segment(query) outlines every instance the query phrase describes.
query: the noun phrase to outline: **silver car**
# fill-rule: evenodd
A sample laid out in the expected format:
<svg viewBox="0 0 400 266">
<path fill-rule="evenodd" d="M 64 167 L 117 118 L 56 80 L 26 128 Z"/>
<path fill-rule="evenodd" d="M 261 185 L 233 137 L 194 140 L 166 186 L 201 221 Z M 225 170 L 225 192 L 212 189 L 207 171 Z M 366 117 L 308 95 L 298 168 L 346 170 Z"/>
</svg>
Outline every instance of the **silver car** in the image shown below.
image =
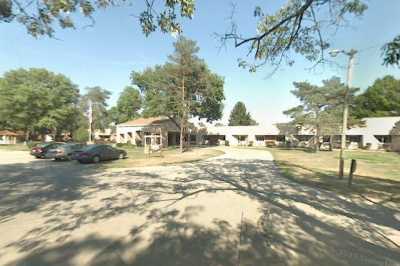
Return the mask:
<svg viewBox="0 0 400 266">
<path fill-rule="evenodd" d="M 63 145 L 62 145 L 54 149 L 51 149 L 46 153 L 45 158 L 49 159 L 62 160 L 72 160 L 74 152 L 75 152 L 82 149 L 85 145 L 84 144 L 76 143 L 68 143 Z"/>
</svg>

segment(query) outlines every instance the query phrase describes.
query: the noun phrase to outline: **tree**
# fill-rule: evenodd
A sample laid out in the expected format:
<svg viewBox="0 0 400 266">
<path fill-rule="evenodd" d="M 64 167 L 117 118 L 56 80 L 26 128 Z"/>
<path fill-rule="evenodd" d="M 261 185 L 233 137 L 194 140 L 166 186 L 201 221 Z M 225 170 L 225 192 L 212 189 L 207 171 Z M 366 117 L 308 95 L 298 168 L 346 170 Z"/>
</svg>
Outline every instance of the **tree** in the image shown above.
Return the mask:
<svg viewBox="0 0 400 266">
<path fill-rule="evenodd" d="M 393 76 L 388 75 L 380 79 L 376 79 L 372 86 L 368 87 L 366 91 L 360 95 L 356 97 L 354 105 L 354 115 L 359 118 L 370 117 L 395 116 L 400 116 L 400 80 L 395 79 Z"/>
<path fill-rule="evenodd" d="M 400 121 L 396 122 L 390 133 L 392 135 L 400 135 Z"/>
<path fill-rule="evenodd" d="M 157 116 L 161 115 L 170 117 L 181 129 L 181 149 L 183 152 L 183 134 L 187 134 L 187 122 L 190 117 L 206 118 L 208 122 L 220 119 L 222 115 L 222 102 L 224 99 L 223 89 L 224 81 L 220 76 L 211 72 L 205 62 L 197 56 L 199 49 L 194 41 L 181 37 L 174 44 L 174 53 L 168 57 L 168 62 L 163 65 L 159 65 L 152 68 L 148 68 L 141 72 L 133 72 L 131 76 L 132 83 L 138 87 L 144 95 L 143 108 L 143 116 Z"/>
<path fill-rule="evenodd" d="M 141 108 L 141 104 L 142 100 L 139 90 L 138 90 L 131 86 L 127 86 L 120 95 L 116 106 L 111 108 L 108 112 L 108 115 L 111 121 L 115 123 L 122 123 L 137 117 L 140 114 L 138 113 Z"/>
<path fill-rule="evenodd" d="M 81 97 L 80 102 L 80 107 L 83 113 L 89 116 L 90 114 L 90 104 L 92 108 L 92 122 L 91 126 L 92 126 L 91 130 L 92 132 L 97 129 L 104 129 L 108 127 L 109 123 L 107 108 L 107 100 L 110 98 L 111 92 L 98 86 L 93 87 L 87 87 L 86 89 L 87 93 Z M 88 126 L 89 122 L 86 121 Z"/>
<path fill-rule="evenodd" d="M 250 114 L 247 110 L 244 103 L 240 101 L 235 104 L 230 114 L 229 122 L 228 126 L 240 126 L 257 125 L 256 121 L 252 119 Z"/>
<path fill-rule="evenodd" d="M 0 83 L 0 124 L 5 127 L 15 130 L 23 130 L 26 135 L 26 140 L 28 140 L 31 133 L 35 132 L 41 134 L 52 133 L 57 137 L 64 131 L 71 132 L 76 126 L 75 119 L 78 114 L 77 105 L 79 95 L 79 91 L 75 85 L 66 77 L 60 74 L 56 74 L 45 69 L 32 68 L 28 70 L 24 69 L 13 70 L 5 73 L 3 78 Z"/>
<path fill-rule="evenodd" d="M 345 25 L 348 15 L 361 16 L 368 7 L 362 0 L 288 0 L 285 4 L 273 14 L 265 14 L 260 6 L 255 7 L 254 16 L 258 19 L 256 35 L 245 37 L 238 30 L 238 26 L 234 20 L 231 21 L 231 27 L 228 32 L 219 36 L 223 44 L 230 40 L 234 42 L 235 47 L 248 45 L 248 55 L 253 55 L 254 60 L 249 60 L 239 59 L 239 66 L 249 68 L 250 71 L 255 71 L 258 67 L 267 63 L 277 68 L 283 63 L 290 65 L 294 64 L 292 53 L 303 55 L 308 60 L 312 62 L 319 63 L 325 61 L 325 52 L 331 45 L 325 37 L 325 33 Z"/>
<path fill-rule="evenodd" d="M 28 33 L 35 37 L 46 35 L 53 38 L 56 25 L 62 28 L 75 28 L 75 24 L 73 20 L 74 15 L 78 13 L 91 21 L 88 26 L 94 25 L 93 15 L 97 9 L 103 9 L 115 6 L 122 5 L 133 6 L 133 1 L 136 6 L 137 1 L 87 0 L 78 1 L 62 0 L 54 0 L 50 1 L 44 0 L 33 1 L 25 0 L 0 0 L 0 23 L 10 23 L 15 21 L 23 24 L 26 28 Z M 154 1 L 143 0 L 144 7 L 138 16 L 139 23 L 143 32 L 146 36 L 158 29 L 162 32 L 167 33 L 179 33 L 182 31 L 180 18 L 192 18 L 194 12 L 195 6 L 194 0 L 167 0 L 162 4 L 158 4 Z"/>
<path fill-rule="evenodd" d="M 400 35 L 398 35 L 391 41 L 386 44 L 382 47 L 382 53 L 384 57 L 384 61 L 383 64 L 387 66 L 391 65 L 394 66 L 400 67 Z"/>
<path fill-rule="evenodd" d="M 284 112 L 286 115 L 290 116 L 294 125 L 299 125 L 313 128 L 315 132 L 314 145 L 314 149 L 318 152 L 320 136 L 328 134 L 329 135 L 337 134 L 340 130 L 341 126 L 341 117 L 344 100 L 344 96 L 346 88 L 339 78 L 335 77 L 324 81 L 322 86 L 313 85 L 307 82 L 293 82 L 295 89 L 291 92 L 300 100 L 301 104 Z M 354 97 L 355 89 L 350 90 L 350 100 Z"/>
</svg>

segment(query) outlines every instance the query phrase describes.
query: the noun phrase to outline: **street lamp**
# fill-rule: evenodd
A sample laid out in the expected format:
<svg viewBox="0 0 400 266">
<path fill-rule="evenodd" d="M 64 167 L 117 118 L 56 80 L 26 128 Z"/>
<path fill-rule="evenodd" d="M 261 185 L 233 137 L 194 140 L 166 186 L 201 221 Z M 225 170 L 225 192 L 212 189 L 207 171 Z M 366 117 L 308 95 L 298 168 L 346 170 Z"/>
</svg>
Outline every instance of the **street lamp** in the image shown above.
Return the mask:
<svg viewBox="0 0 400 266">
<path fill-rule="evenodd" d="M 353 49 L 348 51 L 336 49 L 329 51 L 329 53 L 332 57 L 336 57 L 337 55 L 342 54 L 349 56 L 347 71 L 347 77 L 345 94 L 344 99 L 343 115 L 342 124 L 341 143 L 339 167 L 339 178 L 342 179 L 344 175 L 344 153 L 346 146 L 346 135 L 348 123 L 349 103 L 349 96 L 351 85 L 355 55 L 357 54 L 357 50 Z"/>
</svg>

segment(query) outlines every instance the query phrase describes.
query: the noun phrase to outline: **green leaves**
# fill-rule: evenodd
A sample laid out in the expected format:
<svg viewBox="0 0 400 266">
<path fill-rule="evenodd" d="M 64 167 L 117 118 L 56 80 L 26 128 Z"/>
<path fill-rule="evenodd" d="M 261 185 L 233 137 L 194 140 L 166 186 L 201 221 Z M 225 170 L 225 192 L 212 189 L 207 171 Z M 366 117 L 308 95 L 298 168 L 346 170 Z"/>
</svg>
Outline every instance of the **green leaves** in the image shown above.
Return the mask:
<svg viewBox="0 0 400 266">
<path fill-rule="evenodd" d="M 109 111 L 109 115 L 112 116 L 111 120 L 116 123 L 120 123 L 128 121 L 133 119 L 139 116 L 139 110 L 141 109 L 141 105 L 142 101 L 140 93 L 136 88 L 127 85 L 123 91 L 120 96 L 117 102 L 117 106 Z"/>
<path fill-rule="evenodd" d="M 0 83 L 0 124 L 4 125 L 8 128 L 15 130 L 25 130 L 41 132 L 46 131 L 61 132 L 68 129 L 72 126 L 71 121 L 76 115 L 76 105 L 78 100 L 79 92 L 76 86 L 66 77 L 62 75 L 53 73 L 43 69 L 37 69 L 33 68 L 28 70 L 23 69 L 13 70 L 5 73 L 4 77 Z"/>
<path fill-rule="evenodd" d="M 75 24 L 72 18 L 74 13 L 78 12 L 90 19 L 91 23 L 93 22 L 93 15 L 97 8 L 108 8 L 117 5 L 130 5 L 133 1 L 116 0 L 118 1 L 108 0 L 39 0 L 34 2 L 25 0 L 0 0 L 0 22 L 11 22 L 15 20 L 25 26 L 29 34 L 35 37 L 46 35 L 46 36 L 53 37 L 55 31 L 54 29 L 57 23 L 61 28 L 75 28 Z M 195 0 L 166 0 L 164 4 L 158 4 L 153 1 L 143 1 L 145 9 L 139 12 L 138 22 L 143 32 L 147 36 L 158 29 L 165 33 L 182 33 L 182 28 L 179 18 L 192 18 L 195 10 Z"/>
<path fill-rule="evenodd" d="M 325 61 L 325 52 L 331 45 L 325 37 L 328 34 L 335 33 L 335 29 L 345 24 L 346 20 L 349 16 L 359 16 L 363 14 L 367 8 L 365 1 L 359 0 L 288 0 L 274 13 L 271 14 L 263 13 L 261 6 L 257 6 L 254 11 L 253 16 L 259 19 L 256 27 L 257 33 L 252 36 L 246 37 L 237 31 L 238 27 L 234 21 L 231 22 L 232 25 L 230 31 L 221 36 L 222 43 L 233 39 L 235 47 L 243 46 L 247 46 L 248 50 L 247 56 L 251 55 L 253 57 L 239 60 L 239 66 L 247 68 L 250 72 L 254 72 L 260 67 L 267 64 L 277 70 L 282 64 L 286 64 L 290 66 L 294 64 L 293 54 L 299 54 L 308 60 L 317 64 Z"/>
<path fill-rule="evenodd" d="M 393 76 L 386 76 L 382 78 L 375 80 L 374 84 L 368 88 L 365 92 L 360 95 L 356 97 L 354 105 L 354 114 L 359 118 L 369 117 L 392 116 L 396 116 L 400 115 L 400 80 L 395 79 Z"/>
<path fill-rule="evenodd" d="M 252 119 L 250 114 L 247 110 L 244 103 L 240 101 L 235 104 L 230 114 L 229 121 L 229 126 L 240 126 L 257 125 L 256 121 Z"/>
<path fill-rule="evenodd" d="M 131 75 L 132 83 L 137 86 L 143 94 L 143 116 L 157 116 L 162 115 L 181 119 L 184 114 L 201 118 L 205 118 L 210 121 L 218 119 L 222 116 L 222 102 L 224 98 L 223 90 L 224 80 L 219 76 L 210 71 L 204 61 L 197 56 L 199 49 L 195 41 L 180 37 L 174 45 L 175 51 L 168 57 L 170 61 L 162 65 L 146 69 L 142 72 L 133 72 Z"/>
<path fill-rule="evenodd" d="M 383 46 L 382 51 L 383 57 L 384 55 L 383 64 L 387 66 L 391 65 L 395 66 L 400 67 L 400 35 L 398 35 L 390 42 Z"/>
<path fill-rule="evenodd" d="M 337 134 L 340 130 L 345 88 L 344 84 L 336 77 L 332 77 L 331 79 L 323 81 L 323 85 L 319 86 L 313 85 L 307 82 L 294 82 L 295 90 L 291 91 L 299 100 L 301 104 L 284 112 L 284 114 L 289 116 L 292 120 L 292 124 L 297 125 L 310 126 L 314 128 L 318 131 L 317 134 Z M 356 90 L 350 90 L 350 99 L 352 99 Z"/>
</svg>

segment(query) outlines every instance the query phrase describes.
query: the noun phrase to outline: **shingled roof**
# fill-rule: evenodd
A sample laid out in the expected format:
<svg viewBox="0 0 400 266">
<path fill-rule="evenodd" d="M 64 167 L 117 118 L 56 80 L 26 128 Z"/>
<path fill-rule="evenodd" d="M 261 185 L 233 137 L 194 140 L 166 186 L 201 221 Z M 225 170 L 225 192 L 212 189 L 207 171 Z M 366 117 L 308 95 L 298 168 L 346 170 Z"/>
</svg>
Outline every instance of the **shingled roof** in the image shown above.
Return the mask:
<svg viewBox="0 0 400 266">
<path fill-rule="evenodd" d="M 0 130 L 0 136 L 18 136 L 18 134 L 14 132 L 7 130 Z"/>
<path fill-rule="evenodd" d="M 122 123 L 120 124 L 117 125 L 119 126 L 145 126 L 158 125 L 163 122 L 169 120 L 169 118 L 164 116 L 160 116 L 158 117 L 140 118 Z"/>
</svg>

